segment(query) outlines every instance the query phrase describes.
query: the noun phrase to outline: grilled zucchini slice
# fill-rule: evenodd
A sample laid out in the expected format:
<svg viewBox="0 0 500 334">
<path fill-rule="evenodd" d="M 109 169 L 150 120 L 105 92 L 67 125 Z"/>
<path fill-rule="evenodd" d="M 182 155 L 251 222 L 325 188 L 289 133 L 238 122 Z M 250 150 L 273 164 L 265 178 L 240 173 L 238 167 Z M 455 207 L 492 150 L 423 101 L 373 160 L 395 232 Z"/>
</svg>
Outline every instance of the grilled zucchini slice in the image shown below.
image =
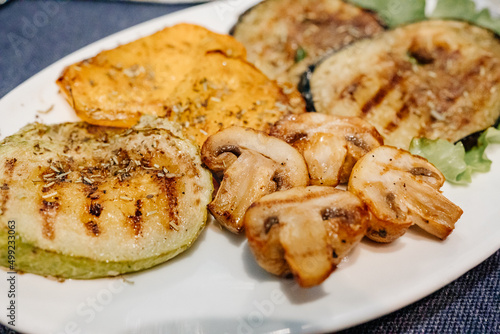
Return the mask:
<svg viewBox="0 0 500 334">
<path fill-rule="evenodd" d="M 240 16 L 238 22 L 233 28 L 231 32 L 246 48 L 248 53 L 248 59 L 252 62 L 270 78 L 290 82 L 296 85 L 299 81 L 301 74 L 306 71 L 308 66 L 316 62 L 327 52 L 339 49 L 359 39 L 372 36 L 380 32 L 384 29 L 377 17 L 372 13 L 340 0 L 266 0 L 256 5 Z"/>
<path fill-rule="evenodd" d="M 15 270 L 63 278 L 91 278 L 116 275 L 145 269 L 163 262 L 179 254 L 191 246 L 204 227 L 207 219 L 206 205 L 210 202 L 213 189 L 211 177 L 208 171 L 202 168 L 198 148 L 181 136 L 175 124 L 149 116 L 131 129 L 104 128 L 82 123 L 66 123 L 49 126 L 36 123 L 27 126 L 0 143 L 0 246 L 6 249 L 10 225 L 15 225 Z M 0 252 L 0 265 L 10 267 L 6 252 Z"/>
<path fill-rule="evenodd" d="M 310 99 L 308 104 L 321 113 L 345 116 L 356 116 L 364 118 L 377 128 L 386 144 L 408 149 L 412 137 L 440 138 L 453 142 L 493 125 L 500 115 L 500 41 L 489 31 L 463 22 L 435 20 L 416 23 L 385 32 L 374 39 L 360 41 L 324 59 L 306 75 L 301 88 L 304 96 Z"/>
</svg>

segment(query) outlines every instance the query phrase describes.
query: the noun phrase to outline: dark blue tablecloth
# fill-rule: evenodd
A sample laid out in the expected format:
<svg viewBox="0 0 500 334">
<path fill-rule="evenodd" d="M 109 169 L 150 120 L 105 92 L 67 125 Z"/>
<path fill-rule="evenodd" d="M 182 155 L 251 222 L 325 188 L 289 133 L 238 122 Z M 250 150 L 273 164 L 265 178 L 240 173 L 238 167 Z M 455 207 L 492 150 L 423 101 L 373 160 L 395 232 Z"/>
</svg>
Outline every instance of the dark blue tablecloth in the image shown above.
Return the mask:
<svg viewBox="0 0 500 334">
<path fill-rule="evenodd" d="M 25 80 L 64 56 L 90 43 L 108 35 L 144 21 L 188 7 L 188 5 L 158 5 L 142 3 L 126 3 L 107 1 L 28 1 L 16 0 L 0 7 L 0 98 Z M 500 333 L 500 323 L 499 268 L 500 252 L 496 252 L 493 256 L 452 283 L 422 300 L 384 317 L 342 332 L 346 333 Z M 0 326 L 0 334 L 9 333 L 8 329 Z M 50 317 L 50 309 L 46 316 Z"/>
</svg>

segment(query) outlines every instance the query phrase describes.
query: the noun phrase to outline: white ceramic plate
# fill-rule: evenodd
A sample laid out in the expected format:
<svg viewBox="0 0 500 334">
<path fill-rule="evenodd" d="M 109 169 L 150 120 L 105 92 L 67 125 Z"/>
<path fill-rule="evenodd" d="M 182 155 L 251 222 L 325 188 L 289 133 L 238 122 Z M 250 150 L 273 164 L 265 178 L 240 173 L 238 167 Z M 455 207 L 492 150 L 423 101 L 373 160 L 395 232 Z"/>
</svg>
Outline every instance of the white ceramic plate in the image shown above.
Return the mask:
<svg viewBox="0 0 500 334">
<path fill-rule="evenodd" d="M 114 1 L 134 2 L 154 3 L 165 4 L 179 4 L 196 3 L 200 3 L 212 1 L 216 1 L 214 0 L 116 0 Z"/>
<path fill-rule="evenodd" d="M 192 249 L 173 260 L 150 270 L 120 278 L 84 281 L 68 280 L 62 283 L 29 274 L 17 275 L 17 309 L 16 330 L 32 333 L 218 333 L 301 333 L 335 331 L 373 319 L 405 306 L 441 288 L 484 260 L 500 248 L 500 207 L 498 203 L 500 184 L 500 144 L 487 150 L 494 165 L 489 173 L 476 175 L 471 186 L 444 186 L 444 194 L 463 208 L 464 213 L 450 237 L 444 243 L 414 229 L 392 244 L 382 246 L 365 240 L 329 279 L 318 287 L 303 290 L 291 281 L 278 279 L 266 273 L 257 266 L 243 237 L 234 236 L 212 223 L 208 226 Z M 55 63 L 18 87 L 0 100 L 1 138 L 12 134 L 29 122 L 37 120 L 49 123 L 78 120 L 59 92 L 54 82 L 66 65 L 92 56 L 101 51 L 152 33 L 166 26 L 181 22 L 198 23 L 218 32 L 227 32 L 241 12 L 253 2 L 229 0 L 207 4 L 150 21 L 99 41 Z M 6 279 L 0 278 L 0 291 L 7 291 Z M 1 311 L 0 321 L 7 324 L 6 311 Z M 39 113 L 51 109 L 50 113 Z"/>
</svg>

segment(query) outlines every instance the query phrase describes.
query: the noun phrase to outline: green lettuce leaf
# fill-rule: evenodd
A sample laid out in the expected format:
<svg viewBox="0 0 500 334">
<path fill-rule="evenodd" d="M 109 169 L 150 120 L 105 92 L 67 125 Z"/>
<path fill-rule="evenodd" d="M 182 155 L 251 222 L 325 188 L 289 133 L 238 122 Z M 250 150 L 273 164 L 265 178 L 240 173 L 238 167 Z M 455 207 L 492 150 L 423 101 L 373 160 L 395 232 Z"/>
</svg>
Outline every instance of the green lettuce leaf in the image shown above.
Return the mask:
<svg viewBox="0 0 500 334">
<path fill-rule="evenodd" d="M 412 0 L 408 1 L 392 0 L 347 0 L 351 3 L 363 8 L 375 11 L 384 21 L 390 28 L 400 25 L 424 20 L 426 19 L 425 12 L 425 0 Z"/>
<path fill-rule="evenodd" d="M 488 9 L 484 9 L 480 12 L 479 12 L 475 19 L 475 21 L 470 21 L 482 27 L 489 29 L 494 32 L 498 35 L 500 36 L 500 19 L 492 17 Z"/>
<path fill-rule="evenodd" d="M 474 172 L 489 172 L 492 163 L 486 155 L 485 151 L 488 145 L 494 143 L 500 143 L 500 130 L 493 127 L 491 127 L 482 133 L 478 140 L 478 145 L 466 152 L 461 142 L 454 144 L 442 139 L 431 140 L 426 138 L 416 138 L 412 140 L 409 149 L 411 153 L 424 157 L 438 168 L 449 182 L 459 184 L 466 184 L 471 182 L 471 177 Z"/>
<path fill-rule="evenodd" d="M 433 18 L 442 18 L 453 19 L 451 18 L 462 19 L 468 21 L 473 20 L 477 14 L 476 13 L 476 4 L 471 0 L 438 0 L 435 8 L 431 16 Z"/>
<path fill-rule="evenodd" d="M 418 155 L 423 157 L 436 166 L 443 174 L 448 181 L 458 183 L 468 183 L 466 182 L 459 182 L 459 178 L 467 169 L 467 164 L 465 161 L 465 150 L 463 144 L 461 143 L 454 144 L 442 139 L 433 140 L 425 138 L 414 138 L 411 142 L 409 150 L 412 154 Z"/>
<path fill-rule="evenodd" d="M 477 10 L 476 5 L 473 0 L 438 0 L 435 8 L 431 15 L 427 17 L 425 12 L 426 0 L 409 0 L 405 1 L 397 0 L 346 0 L 349 2 L 363 8 L 374 11 L 382 18 L 387 25 L 391 28 L 401 25 L 425 20 L 429 18 L 436 19 L 453 19 L 466 21 L 471 23 L 488 29 L 500 36 L 500 18 L 491 17 L 489 9 Z"/>
<path fill-rule="evenodd" d="M 438 0 L 436 7 L 430 17 L 432 18 L 464 20 L 476 25 L 486 28 L 500 35 L 500 19 L 492 17 L 488 9 L 484 9 L 480 11 L 476 10 L 476 5 L 473 0 Z"/>
<path fill-rule="evenodd" d="M 490 144 L 496 143 L 500 143 L 500 130 L 490 127 L 479 137 L 478 141 L 478 145 L 466 153 L 465 157 L 465 161 L 469 167 L 474 171 L 482 172 L 486 172 L 490 170 L 491 160 L 488 159 L 485 153 L 486 147 Z"/>
</svg>

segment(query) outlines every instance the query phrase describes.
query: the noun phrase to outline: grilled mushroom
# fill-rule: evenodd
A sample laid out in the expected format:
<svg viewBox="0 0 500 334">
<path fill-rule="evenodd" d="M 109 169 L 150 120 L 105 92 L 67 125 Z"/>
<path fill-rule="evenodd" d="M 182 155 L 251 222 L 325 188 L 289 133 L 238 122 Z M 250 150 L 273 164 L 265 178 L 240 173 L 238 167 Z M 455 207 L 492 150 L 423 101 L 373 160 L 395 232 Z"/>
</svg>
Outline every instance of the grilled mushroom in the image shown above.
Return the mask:
<svg viewBox="0 0 500 334">
<path fill-rule="evenodd" d="M 359 117 L 344 117 L 314 113 L 304 114 L 287 116 L 278 121 L 270 131 L 270 134 L 286 141 L 302 153 L 308 166 L 311 180 L 311 184 L 334 186 L 340 183 L 347 183 L 353 166 L 361 157 L 374 148 L 383 145 L 383 139 L 374 127 Z"/>
<path fill-rule="evenodd" d="M 369 218 L 369 212 L 361 200 L 350 192 L 331 187 L 315 186 L 299 187 L 264 196 L 249 208 L 244 218 L 246 237 L 259 265 L 270 273 L 281 276 L 285 276 L 292 273 L 301 286 L 306 287 L 317 285 L 325 280 L 348 253 L 363 237 L 366 231 Z"/>
<path fill-rule="evenodd" d="M 445 179 L 441 172 L 425 159 L 414 155 L 406 151 L 389 146 L 382 146 L 373 150 L 358 161 L 354 167 L 348 185 L 348 190 L 354 193 L 365 202 L 373 215 L 367 235 L 370 239 L 380 242 L 391 242 L 404 234 L 411 225 L 415 224 L 438 238 L 445 239 L 453 230 L 456 222 L 463 212 L 459 207 L 443 196 L 439 190 L 444 183 Z"/>
<path fill-rule="evenodd" d="M 297 150 L 280 139 L 270 136 L 265 133 L 248 128 L 236 127 L 230 127 L 219 132 L 207 139 L 202 148 L 202 161 L 217 177 L 222 178 L 220 186 L 214 199 L 208 206 L 209 210 L 219 222 L 229 230 L 235 233 L 239 233 L 243 227 L 242 219 L 246 211 L 251 204 L 263 196 L 277 190 L 283 190 L 298 186 L 306 186 L 309 182 L 307 167 L 303 158 Z"/>
</svg>

